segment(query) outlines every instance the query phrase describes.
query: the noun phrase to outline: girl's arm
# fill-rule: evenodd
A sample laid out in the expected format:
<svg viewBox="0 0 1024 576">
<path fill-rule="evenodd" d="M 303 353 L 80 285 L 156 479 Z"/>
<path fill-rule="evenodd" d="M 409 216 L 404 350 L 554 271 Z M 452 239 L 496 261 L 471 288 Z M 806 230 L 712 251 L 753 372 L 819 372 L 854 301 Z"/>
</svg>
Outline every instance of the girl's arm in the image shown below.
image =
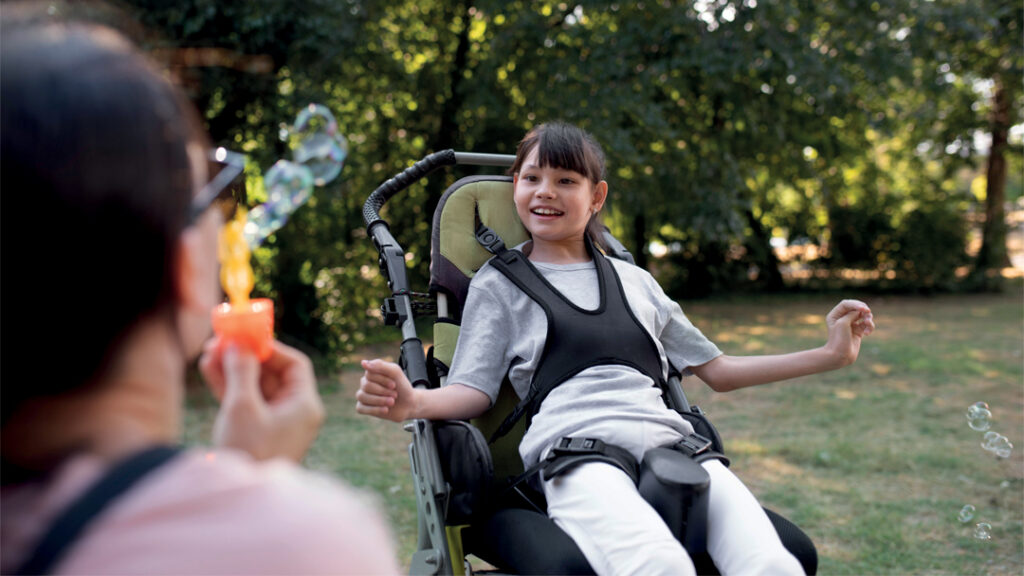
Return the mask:
<svg viewBox="0 0 1024 576">
<path fill-rule="evenodd" d="M 459 384 L 453 384 L 433 389 L 422 389 L 414 388 L 402 370 L 396 363 L 379 360 L 362 360 L 364 372 L 357 395 L 357 412 L 397 422 L 418 418 L 434 420 L 451 419 L 471 419 L 484 413 L 490 406 L 490 397 L 480 390 Z"/>
<path fill-rule="evenodd" d="M 843 300 L 828 314 L 826 321 L 829 333 L 827 343 L 822 347 L 788 354 L 755 356 L 732 356 L 722 355 L 700 366 L 690 367 L 694 373 L 716 391 L 726 391 L 813 374 L 836 369 L 849 365 L 858 357 L 862 338 L 874 330 L 873 316 L 867 305 L 857 300 Z"/>
</svg>

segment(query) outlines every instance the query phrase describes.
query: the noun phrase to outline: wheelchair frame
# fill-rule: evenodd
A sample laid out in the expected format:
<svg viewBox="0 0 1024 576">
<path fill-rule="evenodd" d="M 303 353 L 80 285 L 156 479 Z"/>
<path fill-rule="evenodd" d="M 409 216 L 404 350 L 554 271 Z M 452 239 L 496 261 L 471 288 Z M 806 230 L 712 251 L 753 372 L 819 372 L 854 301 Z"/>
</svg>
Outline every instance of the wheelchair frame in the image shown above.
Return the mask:
<svg viewBox="0 0 1024 576">
<path fill-rule="evenodd" d="M 431 384 L 422 342 L 416 331 L 413 297 L 408 281 L 404 251 L 392 234 L 388 225 L 380 216 L 379 211 L 387 201 L 438 169 L 459 165 L 487 167 L 511 167 L 516 157 L 511 155 L 457 152 L 453 150 L 444 150 L 430 154 L 385 182 L 370 194 L 362 208 L 368 234 L 378 251 L 378 264 L 391 293 L 382 306 L 385 324 L 400 327 L 403 338 L 400 351 L 399 364 L 414 387 L 430 388 Z M 452 490 L 444 478 L 432 420 L 414 419 L 405 423 L 403 427 L 413 435 L 408 449 L 418 510 L 418 544 L 410 563 L 410 574 L 439 574 L 456 576 L 466 574 L 468 565 L 463 551 L 461 538 L 453 537 L 452 530 L 462 526 L 447 527 L 443 512 L 448 505 Z M 676 411 L 703 414 L 700 408 L 690 405 L 681 386 L 679 374 L 673 371 L 664 390 L 666 404 Z M 611 255 L 633 263 L 633 257 L 606 228 L 604 241 Z M 448 317 L 447 295 L 438 291 L 436 316 Z"/>
</svg>

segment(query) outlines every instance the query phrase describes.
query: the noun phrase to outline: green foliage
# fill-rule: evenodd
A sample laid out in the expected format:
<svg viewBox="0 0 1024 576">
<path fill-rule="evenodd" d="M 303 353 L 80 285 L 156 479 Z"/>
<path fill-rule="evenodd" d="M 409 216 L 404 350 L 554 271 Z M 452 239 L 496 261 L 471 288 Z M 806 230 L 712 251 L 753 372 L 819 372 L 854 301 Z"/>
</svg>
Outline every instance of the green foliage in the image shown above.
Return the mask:
<svg viewBox="0 0 1024 576">
<path fill-rule="evenodd" d="M 830 209 L 829 218 L 831 225 L 831 237 L 830 246 L 833 264 L 841 267 L 864 268 L 875 269 L 881 260 L 890 255 L 892 251 L 895 231 L 889 211 L 882 207 L 875 205 L 858 204 L 834 206 Z"/>
<path fill-rule="evenodd" d="M 384 294 L 379 281 L 363 281 L 362 267 L 376 261 L 361 230 L 360 205 L 375 187 L 426 154 L 444 148 L 510 154 L 527 128 L 556 117 L 578 123 L 593 132 L 608 152 L 609 219 L 643 266 L 651 241 L 687 245 L 664 270 L 684 295 L 703 285 L 710 291 L 779 286 L 778 269 L 767 243 L 770 237 L 844 246 L 833 262 L 898 269 L 892 246 L 914 246 L 902 221 L 918 208 L 937 217 L 970 207 L 955 193 L 960 171 L 980 167 L 973 132 L 990 128 L 991 101 L 984 87 L 995 81 L 1013 91 L 1011 124 L 1019 122 L 1021 73 L 1021 7 L 1010 1 L 899 0 L 869 4 L 842 1 L 762 0 L 755 2 L 607 2 L 572 3 L 482 0 L 313 0 L 299 4 L 278 0 L 243 2 L 129 0 L 126 4 L 155 35 L 144 44 L 169 62 L 201 110 L 215 143 L 245 150 L 261 171 L 289 152 L 277 133 L 306 102 L 320 102 L 333 110 L 352 150 L 340 179 L 323 190 L 256 254 L 258 291 L 276 298 L 282 335 L 307 342 L 329 355 L 341 353 L 364 333 L 365 311 Z M 382 214 L 407 252 L 412 285 L 424 289 L 428 271 L 430 214 L 445 187 L 465 171 L 459 169 L 415 185 L 385 206 Z M 932 283 L 936 273 L 904 273 L 908 282 Z M 1008 151 L 1011 169 L 1021 166 L 1019 144 Z M 259 186 L 252 186 L 250 205 L 261 200 Z M 848 227 L 858 217 L 866 227 Z"/>
<path fill-rule="evenodd" d="M 899 281 L 902 285 L 928 291 L 949 289 L 956 284 L 955 272 L 958 268 L 967 264 L 966 246 L 967 242 L 967 224 L 963 214 L 948 206 L 939 205 L 923 207 L 908 214 L 893 239 L 891 258 Z"/>
</svg>

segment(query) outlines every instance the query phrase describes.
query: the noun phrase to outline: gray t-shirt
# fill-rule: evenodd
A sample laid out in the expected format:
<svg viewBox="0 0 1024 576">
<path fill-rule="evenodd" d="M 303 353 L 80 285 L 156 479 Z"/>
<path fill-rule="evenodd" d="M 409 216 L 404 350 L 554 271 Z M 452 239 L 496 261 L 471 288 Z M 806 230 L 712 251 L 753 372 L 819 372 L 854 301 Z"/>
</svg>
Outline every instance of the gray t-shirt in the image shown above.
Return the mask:
<svg viewBox="0 0 1024 576">
<path fill-rule="evenodd" d="M 459 337 L 447 383 L 458 383 L 481 390 L 494 402 L 506 372 L 519 398 L 526 396 L 543 351 L 547 330 L 547 319 L 542 308 L 495 268 L 485 264 L 477 273 L 470 284 Z M 547 396 L 520 444 L 520 454 L 527 468 L 540 459 L 542 452 L 563 436 L 597 437 L 614 445 L 616 439 L 587 433 L 589 427 L 601 422 L 601 430 L 607 430 L 609 422 L 634 427 L 645 421 L 669 426 L 684 434 L 693 430 L 677 412 L 666 407 L 659 390 L 649 377 L 629 367 L 620 365 L 602 365 L 586 369 L 558 386 Z M 657 344 L 663 367 L 663 377 L 667 371 L 666 355 L 675 367 L 687 373 L 689 367 L 702 365 L 720 355 L 721 351 L 689 321 L 678 304 L 671 300 L 647 271 L 622 261 L 609 259 L 618 274 L 633 313 Z M 595 263 L 560 264 L 533 263 L 548 282 L 580 308 L 590 310 L 598 308 L 600 296 Z"/>
</svg>

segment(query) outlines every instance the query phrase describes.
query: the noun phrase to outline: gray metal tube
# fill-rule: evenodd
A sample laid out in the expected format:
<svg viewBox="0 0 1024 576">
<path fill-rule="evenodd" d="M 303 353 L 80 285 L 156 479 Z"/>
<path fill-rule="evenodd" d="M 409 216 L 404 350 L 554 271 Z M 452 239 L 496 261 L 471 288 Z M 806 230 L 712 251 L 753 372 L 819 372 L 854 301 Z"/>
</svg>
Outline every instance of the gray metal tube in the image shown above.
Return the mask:
<svg viewBox="0 0 1024 576">
<path fill-rule="evenodd" d="M 455 152 L 455 160 L 457 165 L 494 166 L 511 167 L 515 160 L 515 155 L 460 152 Z"/>
</svg>

